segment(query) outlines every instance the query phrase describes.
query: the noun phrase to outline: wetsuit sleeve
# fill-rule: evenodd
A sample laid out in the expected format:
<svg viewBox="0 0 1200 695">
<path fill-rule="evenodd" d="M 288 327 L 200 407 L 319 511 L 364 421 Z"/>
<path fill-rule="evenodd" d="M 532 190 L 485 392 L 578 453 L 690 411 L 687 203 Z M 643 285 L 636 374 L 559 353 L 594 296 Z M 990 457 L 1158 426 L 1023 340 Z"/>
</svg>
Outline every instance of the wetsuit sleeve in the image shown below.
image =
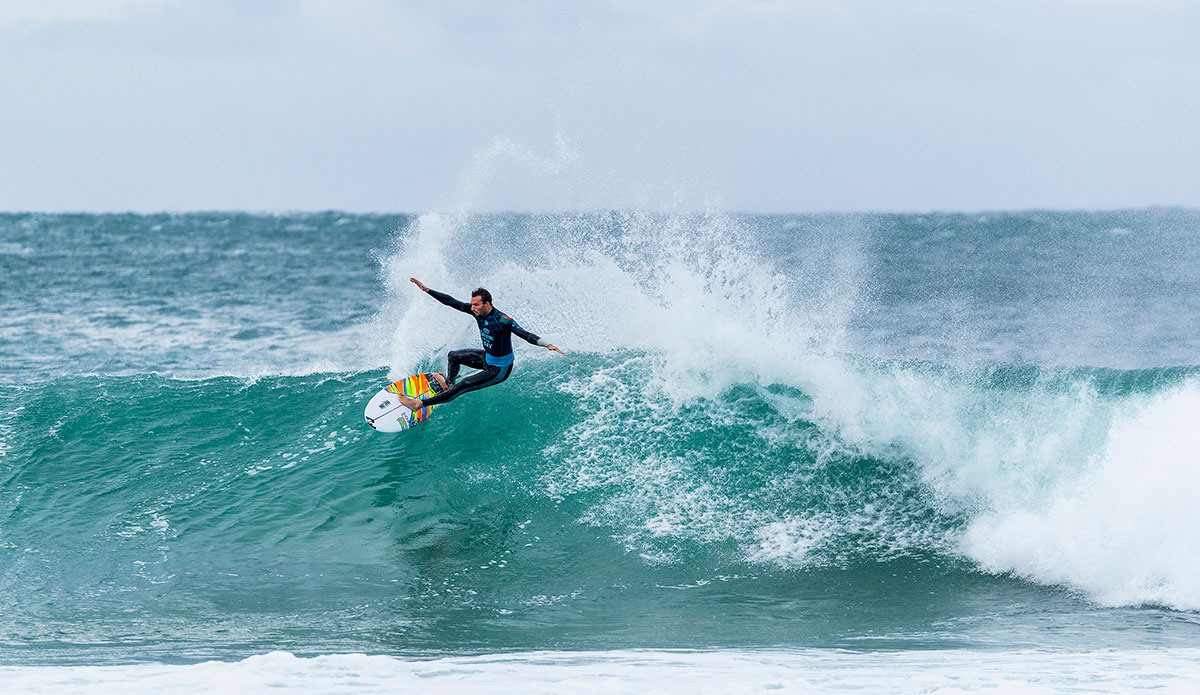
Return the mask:
<svg viewBox="0 0 1200 695">
<path fill-rule="evenodd" d="M 522 328 L 513 320 L 509 317 L 505 316 L 500 320 L 509 326 L 512 333 L 532 344 L 537 345 L 540 340 L 539 336 Z"/>
<path fill-rule="evenodd" d="M 444 293 L 430 289 L 428 294 L 444 305 L 458 310 L 465 313 L 470 313 L 470 304 L 455 299 Z"/>
</svg>

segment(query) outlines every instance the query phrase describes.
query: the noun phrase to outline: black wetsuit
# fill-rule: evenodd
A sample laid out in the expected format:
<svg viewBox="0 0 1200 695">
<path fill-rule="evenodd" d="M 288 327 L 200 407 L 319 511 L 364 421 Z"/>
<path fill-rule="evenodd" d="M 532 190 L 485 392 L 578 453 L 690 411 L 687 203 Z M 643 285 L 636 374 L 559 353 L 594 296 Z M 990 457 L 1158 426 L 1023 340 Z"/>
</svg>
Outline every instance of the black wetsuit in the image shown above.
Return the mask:
<svg viewBox="0 0 1200 695">
<path fill-rule="evenodd" d="M 511 372 L 514 359 L 510 335 L 515 334 L 532 344 L 539 344 L 539 336 L 523 329 L 509 316 L 494 308 L 484 317 L 476 317 L 484 349 L 467 349 L 451 351 L 448 356 L 448 366 L 446 376 L 449 386 L 435 395 L 421 399 L 425 406 L 446 403 L 465 393 L 497 384 L 505 380 Z M 462 302 L 436 290 L 428 290 L 429 294 L 442 304 L 473 315 L 469 303 Z M 461 365 L 480 370 L 458 382 L 457 377 Z"/>
</svg>

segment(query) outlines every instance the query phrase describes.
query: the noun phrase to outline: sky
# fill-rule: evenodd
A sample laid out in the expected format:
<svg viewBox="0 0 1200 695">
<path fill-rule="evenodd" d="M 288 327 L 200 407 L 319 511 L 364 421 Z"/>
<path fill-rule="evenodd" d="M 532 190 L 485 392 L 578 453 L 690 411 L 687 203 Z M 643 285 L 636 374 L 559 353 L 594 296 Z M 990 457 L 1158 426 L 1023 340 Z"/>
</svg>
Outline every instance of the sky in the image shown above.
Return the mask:
<svg viewBox="0 0 1200 695">
<path fill-rule="evenodd" d="M 0 0 L 0 211 L 344 210 L 385 212 L 639 209 L 771 212 L 1086 209 L 1200 204 L 1200 3 L 1186 0 L 876 0 L 649 0 L 404 2 L 381 0 L 26 0 Z"/>
</svg>

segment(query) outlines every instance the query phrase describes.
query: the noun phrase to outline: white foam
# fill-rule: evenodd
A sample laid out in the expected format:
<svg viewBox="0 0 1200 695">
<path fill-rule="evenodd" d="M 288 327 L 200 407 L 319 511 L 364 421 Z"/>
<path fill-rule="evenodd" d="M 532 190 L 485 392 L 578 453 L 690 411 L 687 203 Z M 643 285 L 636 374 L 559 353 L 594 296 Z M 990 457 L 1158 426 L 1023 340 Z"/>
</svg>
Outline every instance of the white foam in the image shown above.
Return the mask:
<svg viewBox="0 0 1200 695">
<path fill-rule="evenodd" d="M 286 692 L 368 695 L 403 692 L 528 694 L 643 693 L 753 693 L 866 692 L 954 694 L 984 691 L 1003 693 L 1123 693 L 1147 688 L 1166 693 L 1192 693 L 1200 673 L 1200 649 L 1169 649 L 1165 650 L 1068 652 L 936 650 L 860 653 L 837 650 L 754 650 L 558 652 L 532 652 L 421 659 L 345 654 L 300 658 L 285 652 L 272 652 L 236 662 L 208 662 L 191 665 L 142 664 L 122 666 L 0 667 L 6 691 L 33 695 L 70 692 L 82 695 L 123 695 L 127 692 L 204 694 Z"/>
<path fill-rule="evenodd" d="M 422 216 L 402 251 L 385 262 L 395 324 L 389 365 L 404 374 L 447 347 L 477 344 L 473 323 L 456 320 L 406 282 L 410 274 L 451 293 L 482 284 L 492 288 L 498 306 L 568 351 L 617 356 L 612 370 L 568 375 L 559 383 L 586 416 L 545 453 L 557 465 L 545 479 L 547 493 L 600 492 L 582 520 L 612 527 L 628 548 L 660 559 L 671 555 L 658 540 L 737 541 L 753 561 L 795 566 L 813 562 L 828 541 L 856 533 L 880 539 L 895 551 L 915 546 L 962 552 L 986 569 L 1077 588 L 1105 604 L 1159 603 L 1182 608 L 1200 608 L 1200 562 L 1191 559 L 1200 543 L 1200 519 L 1186 492 L 1197 490 L 1200 444 L 1187 425 L 1200 415 L 1193 387 L 1151 398 L 1102 395 L 1087 378 L 1046 371 L 1030 383 L 995 382 L 975 369 L 873 363 L 844 356 L 845 334 L 867 273 L 854 228 L 827 235 L 827 246 L 810 249 L 803 266 L 782 271 L 755 251 L 755 238 L 734 218 L 717 215 L 690 217 L 629 214 L 611 218 L 554 216 L 549 230 L 523 220 L 528 238 L 509 238 L 520 250 L 480 259 L 470 254 L 480 243 L 479 218 Z M 667 456 L 650 444 L 673 435 L 654 428 L 680 426 L 679 409 L 688 406 L 715 419 L 735 417 L 735 409 L 720 401 L 735 384 L 754 384 L 782 416 L 817 423 L 834 453 L 906 462 L 932 494 L 922 501 L 966 522 L 965 536 L 947 537 L 925 528 L 900 528 L 880 509 L 809 515 L 763 507 L 724 490 L 702 471 L 703 451 Z M 517 344 L 520 359 L 561 359 Z M 770 384 L 798 388 L 803 398 L 767 392 Z M 745 422 L 766 439 L 775 435 L 761 423 Z M 467 262 L 447 260 L 467 248 Z"/>
<path fill-rule="evenodd" d="M 1063 584 L 1083 590 L 1097 601 L 1110 605 L 1157 604 L 1200 611 L 1200 506 L 1196 502 L 1200 479 L 1200 384 L 1193 382 L 1168 392 L 1132 401 L 1115 417 L 1104 447 L 1093 456 L 1086 474 L 1050 500 L 1039 504 L 1003 504 L 973 520 L 964 539 L 964 550 L 990 570 L 1010 572 L 1041 582 Z"/>
<path fill-rule="evenodd" d="M 814 378 L 808 389 L 814 403 L 810 415 L 846 444 L 879 458 L 909 458 L 933 493 L 931 500 L 945 513 L 966 517 L 963 535 L 947 544 L 990 571 L 1073 588 L 1102 604 L 1111 606 L 1153 604 L 1187 610 L 1200 610 L 1200 507 L 1194 503 L 1200 480 L 1200 384 L 1195 379 L 1166 391 L 1141 395 L 1104 396 L 1085 378 L 1010 388 L 921 369 L 894 368 L 884 371 L 833 369 L 829 378 Z M 811 518 L 776 526 L 756 557 L 788 562 L 835 526 L 834 520 L 814 527 Z"/>
<path fill-rule="evenodd" d="M 17 242 L 0 241 L 0 256 L 16 256 L 27 257 L 33 255 L 33 248 Z"/>
<path fill-rule="evenodd" d="M 41 360 L 50 376 L 95 371 L 110 375 L 160 373 L 183 379 L 229 376 L 252 378 L 269 375 L 300 376 L 322 372 L 367 370 L 382 364 L 359 346 L 370 345 L 371 325 L 352 325 L 337 331 L 307 331 L 288 324 L 288 319 L 255 317 L 258 326 L 264 329 L 262 336 L 239 339 L 230 338 L 245 328 L 247 317 L 213 313 L 188 317 L 154 314 L 132 308 L 99 305 L 80 310 L 66 310 L 48 314 L 27 314 L 7 321 L 7 325 L 25 327 L 33 344 L 54 345 L 57 356 Z M 109 313 L 123 317 L 120 324 L 107 324 L 94 317 Z"/>
</svg>

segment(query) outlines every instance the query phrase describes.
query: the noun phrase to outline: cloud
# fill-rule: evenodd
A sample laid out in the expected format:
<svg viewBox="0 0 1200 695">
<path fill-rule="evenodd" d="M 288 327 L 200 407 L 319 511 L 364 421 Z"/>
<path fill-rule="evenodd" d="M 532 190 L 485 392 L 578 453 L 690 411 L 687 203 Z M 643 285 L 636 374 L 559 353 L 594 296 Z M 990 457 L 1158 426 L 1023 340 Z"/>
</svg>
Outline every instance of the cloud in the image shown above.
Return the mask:
<svg viewBox="0 0 1200 695">
<path fill-rule="evenodd" d="M 0 93 L 12 95 L 0 116 L 0 208 L 324 208 L 423 210 L 460 204 L 459 195 L 501 209 L 651 205 L 657 198 L 722 201 L 741 210 L 1077 207 L 1197 203 L 1194 182 L 1200 146 L 1195 123 L 1200 52 L 1189 30 L 1200 17 L 1200 4 L 1095 0 L 877 3 L 860 0 L 695 0 L 499 3 L 475 0 L 443 4 L 381 0 L 204 0 L 0 0 L 0 63 Z"/>
</svg>

